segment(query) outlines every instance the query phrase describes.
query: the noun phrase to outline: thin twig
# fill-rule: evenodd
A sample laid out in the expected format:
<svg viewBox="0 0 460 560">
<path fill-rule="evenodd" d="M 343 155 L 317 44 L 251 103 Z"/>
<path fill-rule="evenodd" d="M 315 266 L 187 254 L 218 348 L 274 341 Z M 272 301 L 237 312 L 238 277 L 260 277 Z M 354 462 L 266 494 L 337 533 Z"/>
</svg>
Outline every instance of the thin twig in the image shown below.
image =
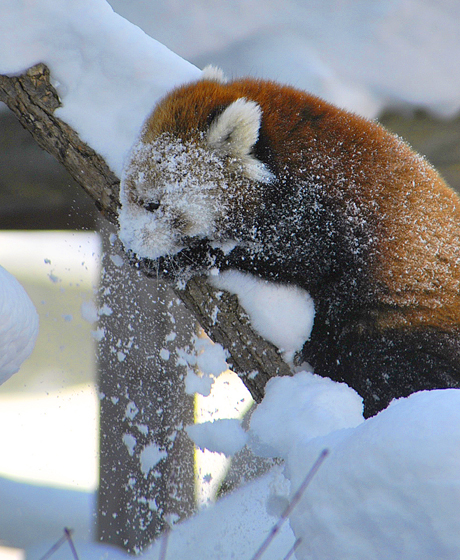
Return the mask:
<svg viewBox="0 0 460 560">
<path fill-rule="evenodd" d="M 300 544 L 302 539 L 299 537 L 295 542 L 284 558 L 283 560 L 289 560 L 295 552 L 298 547 Z"/>
<path fill-rule="evenodd" d="M 72 530 L 68 529 L 69 528 L 64 528 L 64 532 L 70 546 L 74 560 L 79 560 L 79 558 L 73 541 L 72 536 Z"/>
<path fill-rule="evenodd" d="M 161 539 L 161 544 L 159 560 L 165 560 L 167 551 L 169 535 L 170 531 L 168 526 L 165 530 Z"/>
<path fill-rule="evenodd" d="M 64 534 L 48 551 L 44 556 L 39 559 L 42 560 L 47 560 L 67 541 L 71 549 L 74 560 L 79 560 L 79 559 L 72 537 L 72 530 L 66 527 L 64 529 Z"/>
<path fill-rule="evenodd" d="M 42 560 L 47 560 L 65 543 L 67 539 L 67 535 L 65 533 L 48 551 L 44 556 L 39 559 Z"/>
<path fill-rule="evenodd" d="M 259 560 L 272 541 L 278 533 L 284 523 L 288 518 L 300 500 L 303 494 L 320 467 L 329 452 L 329 449 L 324 449 L 319 456 L 313 465 L 300 486 L 275 525 L 274 525 L 269 534 L 264 541 L 251 560 Z"/>
</svg>

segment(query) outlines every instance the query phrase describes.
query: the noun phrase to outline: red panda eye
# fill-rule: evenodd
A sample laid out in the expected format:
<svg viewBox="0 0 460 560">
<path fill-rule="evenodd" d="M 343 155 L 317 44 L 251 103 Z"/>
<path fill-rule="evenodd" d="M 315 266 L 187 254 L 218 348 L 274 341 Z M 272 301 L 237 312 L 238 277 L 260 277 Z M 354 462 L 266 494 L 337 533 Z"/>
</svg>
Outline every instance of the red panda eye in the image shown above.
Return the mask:
<svg viewBox="0 0 460 560">
<path fill-rule="evenodd" d="M 159 209 L 160 205 L 158 202 L 145 202 L 143 205 L 144 209 L 145 209 L 149 212 L 154 212 Z"/>
</svg>

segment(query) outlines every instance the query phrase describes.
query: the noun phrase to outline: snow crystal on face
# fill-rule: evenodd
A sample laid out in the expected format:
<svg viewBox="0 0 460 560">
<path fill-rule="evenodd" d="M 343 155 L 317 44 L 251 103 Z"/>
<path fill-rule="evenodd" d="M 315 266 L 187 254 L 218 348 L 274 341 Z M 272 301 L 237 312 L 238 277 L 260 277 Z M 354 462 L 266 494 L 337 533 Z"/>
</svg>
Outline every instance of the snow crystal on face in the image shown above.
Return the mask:
<svg viewBox="0 0 460 560">
<path fill-rule="evenodd" d="M 149 144 L 140 141 L 134 146 L 129 161 L 124 170 L 120 188 L 121 208 L 119 212 L 120 238 L 126 249 L 130 249 L 140 256 L 152 259 L 167 255 L 174 255 L 184 247 L 184 238 L 211 238 L 215 232 L 216 220 L 224 214 L 223 203 L 219 194 L 226 186 L 222 160 L 218 155 L 193 142 L 184 142 L 167 134 L 163 134 Z M 156 211 L 150 211 L 145 207 L 152 203 L 159 206 Z"/>
<path fill-rule="evenodd" d="M 207 449 L 210 451 L 222 453 L 227 456 L 231 456 L 242 449 L 247 441 L 247 434 L 242 428 L 238 419 L 220 419 L 210 422 L 206 422 L 190 425 L 186 427 L 187 434 L 194 441 L 195 445 L 202 449 Z"/>
<path fill-rule="evenodd" d="M 24 289 L 14 276 L 0 266 L 0 384 L 4 382 L 19 370 L 20 366 L 30 355 L 34 347 L 38 332 L 38 315 L 33 304 Z"/>
<path fill-rule="evenodd" d="M 208 277 L 209 281 L 215 288 L 224 290 L 237 295 L 240 303 L 250 317 L 251 323 L 254 328 L 262 337 L 271 342 L 282 351 L 286 361 L 292 361 L 295 352 L 301 350 L 305 342 L 309 339 L 314 319 L 314 304 L 309 294 L 297 286 L 289 286 L 263 280 L 249 274 L 233 270 L 229 270 L 219 273 L 218 275 L 212 274 Z"/>
<path fill-rule="evenodd" d="M 336 383 L 329 379 L 305 372 L 301 372 L 292 377 L 273 378 L 266 385 L 264 398 L 251 417 L 250 430 L 251 447 L 259 456 L 287 457 L 291 447 L 299 441 L 305 441 L 340 429 L 355 427 L 363 422 L 363 406 L 361 397 L 352 389 L 342 383 Z"/>
</svg>

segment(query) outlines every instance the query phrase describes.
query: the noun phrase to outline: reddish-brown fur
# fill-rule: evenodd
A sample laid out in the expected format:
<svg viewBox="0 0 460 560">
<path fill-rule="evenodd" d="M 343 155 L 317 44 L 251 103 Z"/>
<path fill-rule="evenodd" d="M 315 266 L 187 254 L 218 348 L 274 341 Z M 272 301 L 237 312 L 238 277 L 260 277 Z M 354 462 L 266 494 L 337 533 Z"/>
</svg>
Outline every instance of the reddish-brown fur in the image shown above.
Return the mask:
<svg viewBox="0 0 460 560">
<path fill-rule="evenodd" d="M 228 84 L 206 81 L 180 88 L 163 101 L 152 117 L 146 140 L 164 131 L 191 136 L 198 130 L 206 130 L 211 112 L 241 97 L 256 101 L 262 107 L 263 117 L 261 133 L 267 137 L 278 168 L 289 167 L 293 175 L 301 178 L 306 165 L 311 161 L 332 193 L 339 188 L 344 204 L 354 203 L 366 213 L 368 219 L 377 223 L 380 233 L 373 270 L 382 301 L 399 309 L 379 318 L 382 326 L 429 324 L 439 329 L 460 325 L 460 202 L 458 197 L 424 159 L 410 149 L 408 145 L 376 123 L 339 109 L 307 93 L 274 83 L 247 79 Z M 354 183 L 353 189 L 347 190 L 337 186 L 348 180 Z"/>
<path fill-rule="evenodd" d="M 440 332 L 455 339 L 458 348 L 460 321 L 460 200 L 427 161 L 411 150 L 409 146 L 376 123 L 339 109 L 307 93 L 271 82 L 245 79 L 226 84 L 206 80 L 179 88 L 162 101 L 148 122 L 144 140 L 148 141 L 165 132 L 191 139 L 200 131 L 206 131 L 213 117 L 238 98 L 244 97 L 259 103 L 263 114 L 256 154 L 281 179 L 279 186 L 315 179 L 327 195 L 346 213 L 356 208 L 356 213 L 372 233 L 373 238 L 365 266 L 372 288 L 373 307 L 364 318 L 357 320 L 355 330 L 359 339 L 360 332 L 425 333 Z M 323 372 L 339 379 L 343 374 Z M 330 329 L 324 326 L 322 334 L 327 337 Z M 442 354 L 444 342 L 434 351 Z"/>
</svg>

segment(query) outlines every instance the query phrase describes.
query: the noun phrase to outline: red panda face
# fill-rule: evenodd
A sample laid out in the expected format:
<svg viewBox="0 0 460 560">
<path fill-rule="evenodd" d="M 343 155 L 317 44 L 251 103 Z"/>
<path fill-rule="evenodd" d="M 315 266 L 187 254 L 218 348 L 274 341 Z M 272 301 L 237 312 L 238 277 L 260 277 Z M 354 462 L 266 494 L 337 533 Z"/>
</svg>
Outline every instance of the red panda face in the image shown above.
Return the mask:
<svg viewBox="0 0 460 560">
<path fill-rule="evenodd" d="M 141 257 L 152 259 L 177 253 L 195 239 L 205 239 L 219 243 L 229 241 L 231 226 L 231 217 L 240 211 L 236 193 L 244 190 L 246 204 L 250 204 L 251 196 L 256 199 L 260 183 L 268 183 L 273 178 L 267 168 L 252 155 L 252 149 L 258 138 L 261 119 L 261 109 L 257 103 L 239 98 L 232 102 L 203 129 L 193 127 L 185 133 L 180 128 L 161 130 L 152 135 L 152 129 L 157 128 L 156 115 L 162 115 L 161 105 L 148 121 L 138 142 L 133 149 L 121 183 L 120 237 L 125 245 Z"/>
</svg>

